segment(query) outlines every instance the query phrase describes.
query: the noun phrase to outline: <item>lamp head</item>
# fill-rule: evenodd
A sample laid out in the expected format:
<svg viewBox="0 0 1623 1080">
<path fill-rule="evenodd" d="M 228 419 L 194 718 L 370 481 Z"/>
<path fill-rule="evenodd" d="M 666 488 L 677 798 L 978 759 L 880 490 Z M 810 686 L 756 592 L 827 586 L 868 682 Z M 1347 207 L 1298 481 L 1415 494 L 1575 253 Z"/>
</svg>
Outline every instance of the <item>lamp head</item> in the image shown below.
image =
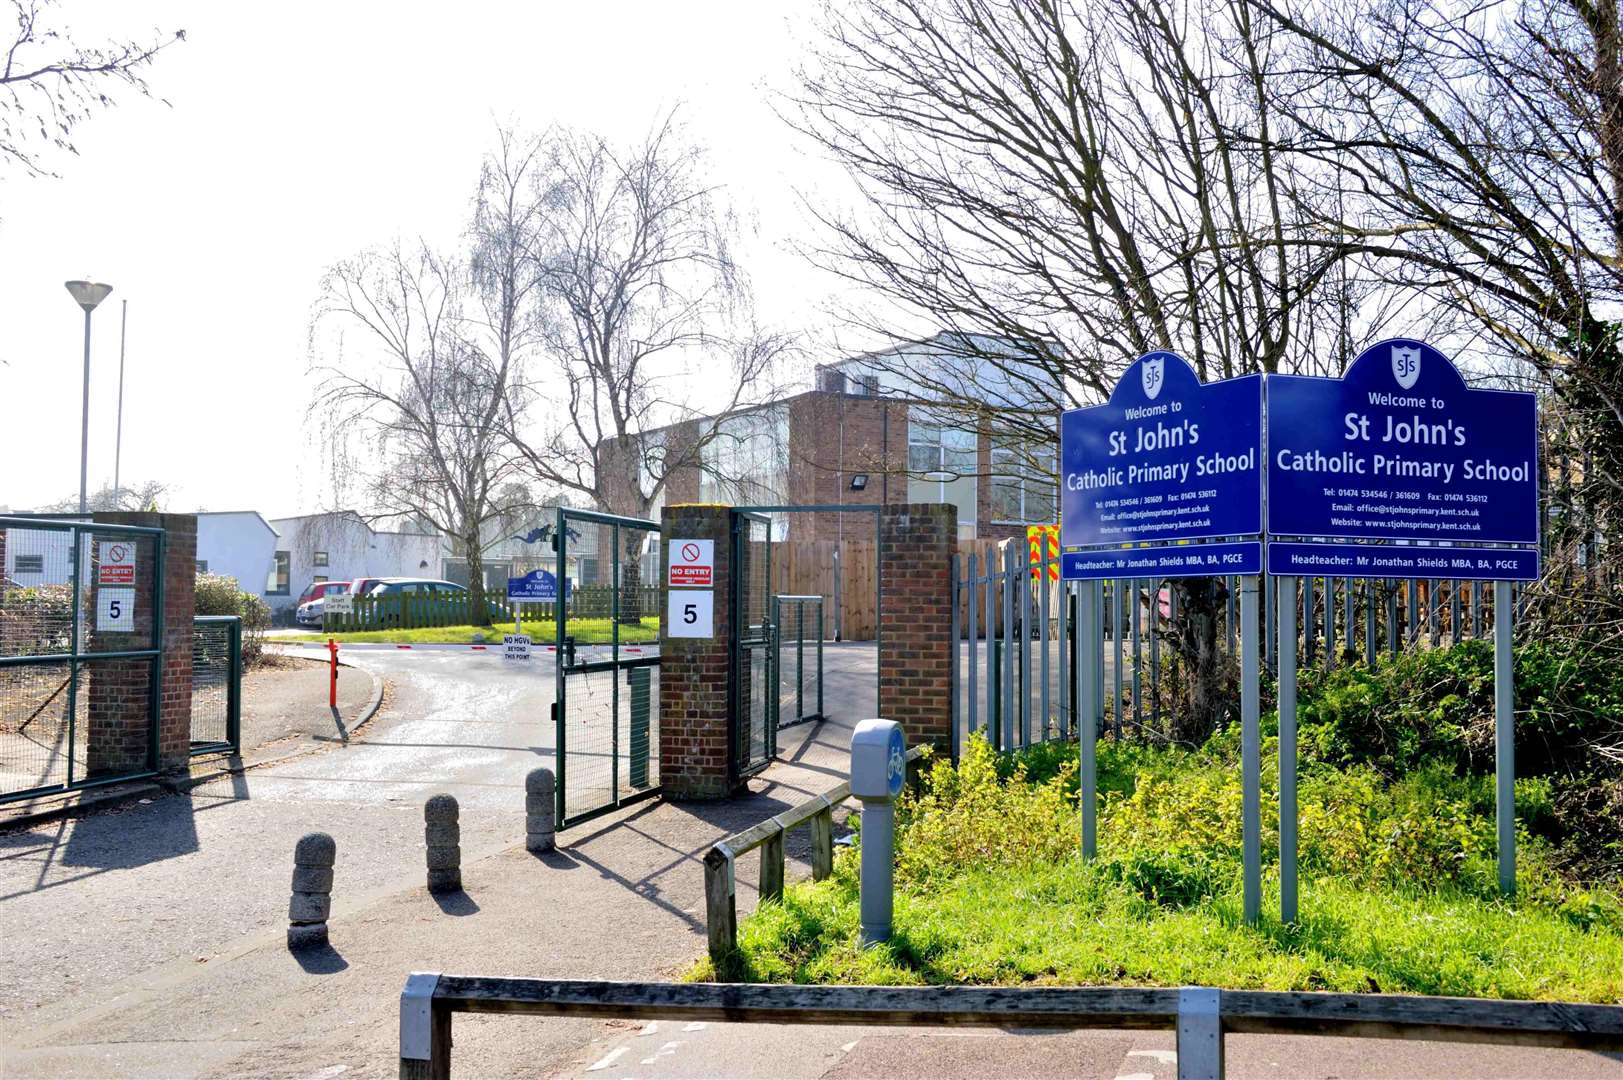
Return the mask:
<svg viewBox="0 0 1623 1080">
<path fill-rule="evenodd" d="M 78 304 L 87 312 L 93 311 L 113 290 L 113 286 L 82 280 L 66 281 L 65 286 Z"/>
</svg>

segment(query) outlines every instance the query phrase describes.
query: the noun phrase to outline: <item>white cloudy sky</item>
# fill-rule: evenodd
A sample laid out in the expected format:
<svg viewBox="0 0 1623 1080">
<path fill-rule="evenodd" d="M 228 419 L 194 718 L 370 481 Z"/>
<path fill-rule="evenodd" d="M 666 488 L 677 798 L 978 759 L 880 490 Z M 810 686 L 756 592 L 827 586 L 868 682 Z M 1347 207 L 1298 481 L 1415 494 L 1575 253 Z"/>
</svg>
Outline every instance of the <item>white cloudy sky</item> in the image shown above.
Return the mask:
<svg viewBox="0 0 1623 1080">
<path fill-rule="evenodd" d="M 788 86 L 788 73 L 813 31 L 800 4 L 747 0 L 693 3 L 287 2 L 266 6 L 203 0 L 72 0 L 55 14 L 83 41 L 159 28 L 189 33 L 150 72 L 152 88 L 169 106 L 123 94 L 117 108 L 97 114 L 75 134 L 81 156 L 52 159 L 61 179 L 27 179 L 11 169 L 0 181 L 0 506 L 27 508 L 77 492 L 82 317 L 61 282 L 86 275 L 115 285 L 94 321 L 90 468 L 92 489 L 111 481 L 121 299 L 130 303 L 122 479 L 171 483 L 170 509 L 257 509 L 274 516 L 330 507 L 329 486 L 306 424 L 309 312 L 324 267 L 345 255 L 400 235 L 450 244 L 462 229 L 480 159 L 498 118 L 513 117 L 536 129 L 557 121 L 629 141 L 673 102 L 683 102 L 689 130 L 712 149 L 711 178 L 724 184 L 754 233 L 746 249 L 764 315 L 813 332 L 828 325 L 819 307 L 834 285 L 788 249 L 810 226 L 795 192 L 840 186 L 839 176 L 806 156 L 769 106 L 768 90 Z"/>
</svg>

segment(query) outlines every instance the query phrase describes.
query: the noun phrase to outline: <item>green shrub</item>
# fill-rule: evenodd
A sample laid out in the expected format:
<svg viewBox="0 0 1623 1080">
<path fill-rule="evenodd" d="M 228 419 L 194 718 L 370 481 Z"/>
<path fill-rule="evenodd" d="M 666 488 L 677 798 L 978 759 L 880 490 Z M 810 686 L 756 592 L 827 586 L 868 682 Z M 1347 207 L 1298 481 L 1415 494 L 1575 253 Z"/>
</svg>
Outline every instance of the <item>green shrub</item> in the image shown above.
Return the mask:
<svg viewBox="0 0 1623 1080">
<path fill-rule="evenodd" d="M 269 607 L 262 597 L 241 590 L 235 578 L 220 574 L 198 573 L 195 584 L 196 614 L 200 616 L 239 616 L 242 621 L 242 639 L 243 661 L 245 667 L 257 664 L 263 655 L 265 634 L 270 625 L 271 615 Z"/>
</svg>

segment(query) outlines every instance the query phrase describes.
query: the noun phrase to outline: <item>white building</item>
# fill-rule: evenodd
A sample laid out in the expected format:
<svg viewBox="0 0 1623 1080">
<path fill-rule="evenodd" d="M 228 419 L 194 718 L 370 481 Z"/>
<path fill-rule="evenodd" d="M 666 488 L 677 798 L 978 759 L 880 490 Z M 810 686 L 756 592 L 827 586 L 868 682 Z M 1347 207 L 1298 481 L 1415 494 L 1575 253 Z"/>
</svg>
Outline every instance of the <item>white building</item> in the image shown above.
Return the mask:
<svg viewBox="0 0 1623 1080">
<path fill-rule="evenodd" d="M 265 595 L 274 612 L 290 611 L 305 588 L 315 582 L 351 580 L 355 578 L 402 576 L 436 578 L 441 577 L 441 549 L 438 535 L 375 531 L 353 510 L 272 519 L 270 524 L 278 536 L 271 575 Z"/>
<path fill-rule="evenodd" d="M 205 511 L 197 513 L 197 570 L 231 577 L 237 581 L 240 590 L 264 596 L 273 583 L 279 537 L 275 529 L 256 511 Z"/>
</svg>

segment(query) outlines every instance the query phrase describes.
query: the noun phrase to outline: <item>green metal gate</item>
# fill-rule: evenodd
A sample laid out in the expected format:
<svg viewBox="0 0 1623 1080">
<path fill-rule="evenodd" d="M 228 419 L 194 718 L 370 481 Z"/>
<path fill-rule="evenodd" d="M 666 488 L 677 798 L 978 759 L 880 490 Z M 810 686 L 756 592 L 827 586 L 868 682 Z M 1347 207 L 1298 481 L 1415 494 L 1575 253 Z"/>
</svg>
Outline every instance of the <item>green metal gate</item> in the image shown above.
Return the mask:
<svg viewBox="0 0 1623 1080">
<path fill-rule="evenodd" d="M 768 515 L 736 510 L 732 516 L 733 554 L 731 699 L 730 718 L 734 783 L 765 769 L 777 753 L 777 660 L 776 629 L 772 622 L 772 524 Z"/>
<path fill-rule="evenodd" d="M 166 533 L 159 529 L 22 517 L 0 517 L 0 801 L 153 774 L 158 758 L 158 712 L 162 696 L 163 589 Z"/>
<path fill-rule="evenodd" d="M 526 611 L 526 619 L 553 617 L 556 683 L 553 719 L 555 728 L 556 814 L 561 829 L 659 793 L 659 703 L 659 523 L 583 510 L 559 509 L 552 539 L 560 594 L 553 604 Z"/>
</svg>

